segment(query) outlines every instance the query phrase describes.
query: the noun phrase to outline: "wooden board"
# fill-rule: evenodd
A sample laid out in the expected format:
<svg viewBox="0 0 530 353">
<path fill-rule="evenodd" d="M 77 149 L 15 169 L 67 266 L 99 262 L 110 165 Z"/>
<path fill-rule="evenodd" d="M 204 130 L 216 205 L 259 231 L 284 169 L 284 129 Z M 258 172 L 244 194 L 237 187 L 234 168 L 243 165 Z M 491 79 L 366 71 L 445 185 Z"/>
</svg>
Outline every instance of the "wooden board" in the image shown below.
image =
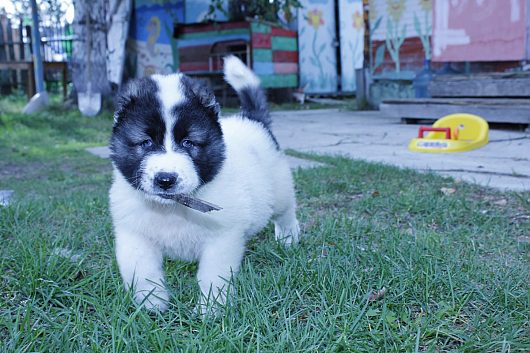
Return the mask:
<svg viewBox="0 0 530 353">
<path fill-rule="evenodd" d="M 297 42 L 296 38 L 284 37 L 272 37 L 272 49 L 275 50 L 279 50 L 296 51 L 297 49 Z"/>
<path fill-rule="evenodd" d="M 479 115 L 489 122 L 525 124 L 530 124 L 530 99 L 454 99 L 435 98 L 431 99 L 419 99 L 385 100 L 380 105 L 381 112 L 390 116 L 406 119 L 438 119 L 446 115 L 454 113 L 467 113 Z"/>
<path fill-rule="evenodd" d="M 192 33 L 217 31 L 221 28 L 226 30 L 227 29 L 234 29 L 249 28 L 249 22 L 223 22 L 221 26 L 219 23 L 208 24 L 206 23 L 188 24 L 179 26 L 178 29 L 177 36 L 180 37 L 180 35 Z"/>
<path fill-rule="evenodd" d="M 254 49 L 253 52 L 253 60 L 256 62 L 272 62 L 272 51 L 269 49 Z"/>
<path fill-rule="evenodd" d="M 429 85 L 429 91 L 432 97 L 530 97 L 530 73 L 502 73 L 498 74 L 457 75 L 437 76 Z"/>
<path fill-rule="evenodd" d="M 296 74 L 286 74 L 282 75 L 265 75 L 260 77 L 263 87 L 270 88 L 298 87 L 298 79 Z"/>
</svg>

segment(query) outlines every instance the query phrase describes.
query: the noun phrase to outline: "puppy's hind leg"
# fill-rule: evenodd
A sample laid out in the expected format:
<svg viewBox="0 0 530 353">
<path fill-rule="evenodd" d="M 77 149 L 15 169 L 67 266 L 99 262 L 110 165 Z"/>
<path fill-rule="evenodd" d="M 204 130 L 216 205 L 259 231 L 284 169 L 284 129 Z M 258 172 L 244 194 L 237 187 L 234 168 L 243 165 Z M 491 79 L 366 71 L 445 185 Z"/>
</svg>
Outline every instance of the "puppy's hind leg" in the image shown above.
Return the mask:
<svg viewBox="0 0 530 353">
<path fill-rule="evenodd" d="M 300 228 L 299 223 L 296 217 L 294 201 L 293 200 L 293 205 L 281 213 L 277 215 L 275 215 L 273 219 L 275 227 L 275 237 L 277 241 L 286 246 L 298 243 L 300 234 Z"/>
<path fill-rule="evenodd" d="M 276 179 L 274 188 L 275 192 L 275 200 L 274 211 L 272 219 L 275 226 L 275 237 L 277 241 L 286 246 L 298 243 L 300 235 L 300 228 L 299 223 L 296 217 L 296 202 L 294 186 L 290 168 L 285 159 L 282 159 L 277 165 L 275 176 Z"/>
</svg>

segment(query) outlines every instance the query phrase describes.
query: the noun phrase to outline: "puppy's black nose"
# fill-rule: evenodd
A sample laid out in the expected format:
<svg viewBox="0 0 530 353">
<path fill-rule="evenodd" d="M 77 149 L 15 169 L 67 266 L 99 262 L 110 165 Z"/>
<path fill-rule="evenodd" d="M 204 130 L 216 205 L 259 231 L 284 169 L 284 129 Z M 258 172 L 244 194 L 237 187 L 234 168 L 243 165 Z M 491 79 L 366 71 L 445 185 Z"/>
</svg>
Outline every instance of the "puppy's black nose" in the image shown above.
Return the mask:
<svg viewBox="0 0 530 353">
<path fill-rule="evenodd" d="M 177 174 L 175 173 L 160 172 L 156 174 L 155 175 L 154 180 L 155 186 L 156 186 L 165 191 L 166 191 L 174 187 L 176 183 L 177 179 Z"/>
</svg>

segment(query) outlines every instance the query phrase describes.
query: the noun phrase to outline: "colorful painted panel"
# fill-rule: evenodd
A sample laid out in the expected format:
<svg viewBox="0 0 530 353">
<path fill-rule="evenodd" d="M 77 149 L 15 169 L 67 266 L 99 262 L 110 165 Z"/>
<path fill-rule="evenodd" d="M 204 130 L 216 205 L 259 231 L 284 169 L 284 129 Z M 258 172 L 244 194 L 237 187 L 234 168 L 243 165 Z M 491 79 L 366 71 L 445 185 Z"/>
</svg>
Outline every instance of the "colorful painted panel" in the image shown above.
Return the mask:
<svg viewBox="0 0 530 353">
<path fill-rule="evenodd" d="M 527 17 L 526 0 L 520 0 L 454 1 L 434 0 L 434 14 L 433 59 L 437 61 L 500 61 L 521 60 L 525 58 L 526 35 L 525 21 Z"/>
<path fill-rule="evenodd" d="M 370 26 L 370 67 L 373 75 L 394 79 L 412 79 L 423 66 L 424 59 L 430 60 L 431 56 L 430 38 L 432 34 L 432 0 L 370 0 L 369 4 Z"/>
<path fill-rule="evenodd" d="M 195 74 L 201 74 L 212 71 L 220 72 L 222 63 L 222 58 L 226 53 L 231 52 L 237 48 L 239 53 L 246 53 L 251 40 L 250 27 L 247 22 L 227 22 L 210 24 L 206 23 L 201 24 L 183 25 L 179 27 L 178 33 L 177 44 L 179 49 L 180 71 Z"/>
<path fill-rule="evenodd" d="M 127 66 L 129 71 L 129 75 L 133 76 L 140 77 L 157 73 L 170 73 L 178 70 L 178 50 L 176 45 L 176 41 L 172 38 L 174 24 L 184 20 L 184 0 L 160 0 L 156 1 L 140 0 L 136 0 L 133 15 L 131 22 L 128 44 L 128 52 L 131 53 L 127 59 Z"/>
<path fill-rule="evenodd" d="M 262 85 L 267 88 L 292 87 L 298 87 L 298 65 L 297 36 L 296 32 L 273 26 L 267 23 L 243 21 L 239 22 L 222 22 L 211 24 L 204 24 L 184 25 L 179 28 L 178 40 L 180 71 L 200 75 L 213 73 L 221 74 L 222 64 L 222 57 L 232 52 L 244 58 L 248 54 L 253 55 L 249 60 L 253 69 L 262 81 Z"/>
<path fill-rule="evenodd" d="M 341 66 L 341 86 L 343 92 L 352 92 L 356 90 L 355 70 L 363 68 L 364 34 L 364 29 L 363 6 L 362 0 L 339 0 L 340 30 L 340 44 Z"/>
<path fill-rule="evenodd" d="M 296 32 L 258 22 L 251 22 L 252 37 L 253 69 L 260 78 L 263 86 L 267 88 L 273 88 L 298 87 L 298 75 L 297 51 L 298 49 Z"/>
<path fill-rule="evenodd" d="M 305 92 L 312 93 L 327 93 L 336 92 L 338 80 L 336 66 L 336 53 L 335 45 L 336 41 L 335 28 L 335 16 L 334 1 L 330 0 L 301 0 L 303 8 L 298 10 L 298 26 L 300 61 L 300 86 L 305 87 Z"/>
</svg>

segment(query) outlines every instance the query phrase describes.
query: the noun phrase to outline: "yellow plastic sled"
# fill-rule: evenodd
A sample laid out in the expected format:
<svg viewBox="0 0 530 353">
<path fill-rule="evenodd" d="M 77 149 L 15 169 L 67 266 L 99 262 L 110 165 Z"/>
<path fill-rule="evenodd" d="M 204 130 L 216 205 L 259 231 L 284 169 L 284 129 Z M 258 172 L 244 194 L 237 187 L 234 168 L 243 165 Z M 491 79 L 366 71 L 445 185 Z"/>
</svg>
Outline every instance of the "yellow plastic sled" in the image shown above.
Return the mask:
<svg viewBox="0 0 530 353">
<path fill-rule="evenodd" d="M 410 151 L 422 152 L 441 153 L 446 152 L 462 152 L 480 148 L 488 143 L 489 127 L 487 122 L 483 118 L 472 114 L 459 113 L 446 116 L 436 121 L 431 127 L 420 126 L 418 137 L 411 140 L 408 147 Z M 429 132 L 427 136 L 424 137 L 425 132 Z"/>
</svg>

